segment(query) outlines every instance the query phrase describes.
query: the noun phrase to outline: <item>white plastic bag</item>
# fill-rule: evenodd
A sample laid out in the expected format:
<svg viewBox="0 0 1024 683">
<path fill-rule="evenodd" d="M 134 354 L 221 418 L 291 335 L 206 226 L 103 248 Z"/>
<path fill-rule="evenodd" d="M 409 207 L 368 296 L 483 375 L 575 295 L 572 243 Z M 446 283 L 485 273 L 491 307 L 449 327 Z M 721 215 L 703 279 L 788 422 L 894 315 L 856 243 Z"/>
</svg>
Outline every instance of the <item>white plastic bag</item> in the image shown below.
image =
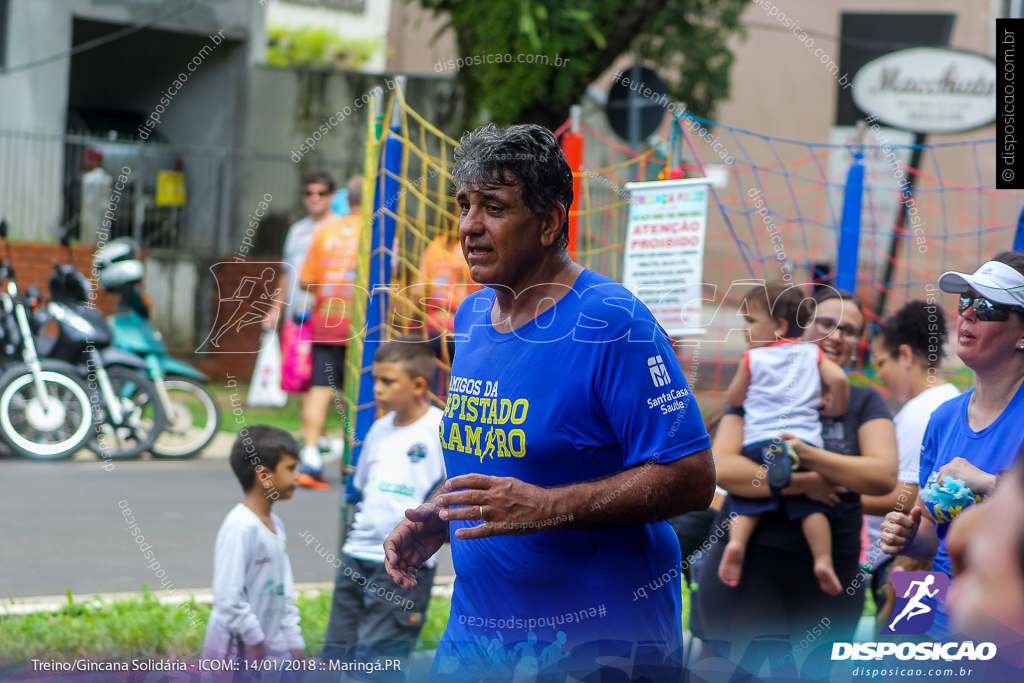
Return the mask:
<svg viewBox="0 0 1024 683">
<path fill-rule="evenodd" d="M 264 331 L 261 341 L 261 349 L 258 355 L 253 373 L 247 398 L 247 404 L 251 407 L 283 407 L 287 401 L 287 394 L 281 387 L 282 360 L 280 342 L 276 330 Z"/>
</svg>

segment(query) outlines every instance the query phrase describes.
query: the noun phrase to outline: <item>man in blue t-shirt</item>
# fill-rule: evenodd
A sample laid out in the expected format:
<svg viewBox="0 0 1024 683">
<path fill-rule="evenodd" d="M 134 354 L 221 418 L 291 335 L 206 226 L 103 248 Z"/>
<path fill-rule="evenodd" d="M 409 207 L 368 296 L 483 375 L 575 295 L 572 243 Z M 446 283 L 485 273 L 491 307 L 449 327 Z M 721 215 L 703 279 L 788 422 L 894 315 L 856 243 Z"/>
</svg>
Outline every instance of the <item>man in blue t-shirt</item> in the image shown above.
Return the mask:
<svg viewBox="0 0 1024 683">
<path fill-rule="evenodd" d="M 632 676 L 661 680 L 677 675 L 682 654 L 679 546 L 666 518 L 709 506 L 715 479 L 708 435 L 667 336 L 647 308 L 618 283 L 575 264 L 568 253 L 568 210 L 572 200 L 572 173 L 552 133 L 536 125 L 512 126 L 502 130 L 490 125 L 462 137 L 453 174 L 460 210 L 460 241 L 473 279 L 488 287 L 464 301 L 455 318 L 456 352 L 440 434 L 449 478 L 442 493 L 407 516 L 384 544 L 390 577 L 404 587 L 414 587 L 417 567 L 450 536 L 456 575 L 451 614 L 434 663 L 435 672 L 462 679 L 505 679 L 528 674 L 585 676 L 589 671 L 613 665 Z M 540 661 L 536 655 L 557 642 L 562 656 Z"/>
</svg>

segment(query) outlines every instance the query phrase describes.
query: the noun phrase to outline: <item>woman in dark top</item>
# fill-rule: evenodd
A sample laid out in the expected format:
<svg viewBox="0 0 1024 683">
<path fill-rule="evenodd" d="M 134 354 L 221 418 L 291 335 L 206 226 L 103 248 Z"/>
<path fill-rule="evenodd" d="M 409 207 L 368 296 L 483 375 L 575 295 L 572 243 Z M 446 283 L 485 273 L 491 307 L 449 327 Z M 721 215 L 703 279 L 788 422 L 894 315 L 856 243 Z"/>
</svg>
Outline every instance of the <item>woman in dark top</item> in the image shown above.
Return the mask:
<svg viewBox="0 0 1024 683">
<path fill-rule="evenodd" d="M 794 472 L 792 484 L 782 494 L 804 494 L 832 506 L 833 563 L 844 590 L 834 598 L 821 591 L 813 573 L 813 560 L 798 522 L 790 521 L 782 503 L 779 511 L 765 514 L 750 542 L 743 565 L 743 579 L 735 589 L 722 584 L 716 573 L 725 543 L 716 543 L 701 568 L 698 597 L 709 647 L 713 653 L 756 672 L 765 657 L 776 664 L 801 658 L 826 641 L 851 641 L 862 611 L 867 574 L 860 569 L 862 510 L 860 495 L 885 495 L 897 484 L 897 446 L 891 413 L 883 397 L 871 388 L 851 387 L 848 412 L 841 418 L 822 418 L 824 450 L 797 440 L 791 440 L 805 472 Z M 731 496 L 770 497 L 765 468 L 740 455 L 744 427 L 741 410 L 725 414 L 712 444 L 719 485 L 730 493 L 715 522 L 722 524 L 729 516 Z M 849 294 L 826 288 L 818 293 L 814 322 L 807 330 L 803 339 L 817 344 L 827 357 L 844 367 L 850 361 L 864 327 L 865 316 Z"/>
</svg>

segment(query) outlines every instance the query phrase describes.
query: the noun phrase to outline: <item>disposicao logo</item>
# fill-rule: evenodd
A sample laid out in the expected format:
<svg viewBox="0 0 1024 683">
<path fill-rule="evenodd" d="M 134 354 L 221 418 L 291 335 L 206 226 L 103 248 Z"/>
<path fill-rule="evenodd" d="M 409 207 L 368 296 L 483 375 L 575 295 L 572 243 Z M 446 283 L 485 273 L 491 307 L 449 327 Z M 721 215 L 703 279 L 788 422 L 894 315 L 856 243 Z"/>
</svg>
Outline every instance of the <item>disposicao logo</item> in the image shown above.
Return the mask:
<svg viewBox="0 0 1024 683">
<path fill-rule="evenodd" d="M 956 642 L 947 642 L 900 643 L 892 642 L 866 642 L 860 643 L 838 642 L 832 644 L 831 660 L 878 660 L 888 656 L 895 656 L 898 660 L 935 661 L 957 661 L 961 660 L 976 661 L 985 661 L 994 658 L 997 653 L 996 644 L 985 642 L 976 644 L 972 641 Z"/>
<path fill-rule="evenodd" d="M 949 578 L 944 572 L 896 572 L 890 576 L 895 590 L 896 597 L 891 620 L 881 633 L 886 634 L 922 634 L 929 630 L 933 624 L 938 601 L 944 600 L 949 586 Z"/>
<path fill-rule="evenodd" d="M 880 634 L 923 634 L 932 627 L 938 601 L 945 599 L 949 584 L 949 577 L 941 572 L 898 572 L 890 576 L 897 596 L 895 602 L 891 619 Z M 971 641 L 959 642 L 925 642 L 921 643 L 873 642 L 853 643 L 837 642 L 833 644 L 831 660 L 868 660 L 894 656 L 900 660 L 932 660 L 955 661 L 963 659 L 973 661 L 993 659 L 997 652 L 996 646 L 989 642 L 975 644 Z"/>
</svg>

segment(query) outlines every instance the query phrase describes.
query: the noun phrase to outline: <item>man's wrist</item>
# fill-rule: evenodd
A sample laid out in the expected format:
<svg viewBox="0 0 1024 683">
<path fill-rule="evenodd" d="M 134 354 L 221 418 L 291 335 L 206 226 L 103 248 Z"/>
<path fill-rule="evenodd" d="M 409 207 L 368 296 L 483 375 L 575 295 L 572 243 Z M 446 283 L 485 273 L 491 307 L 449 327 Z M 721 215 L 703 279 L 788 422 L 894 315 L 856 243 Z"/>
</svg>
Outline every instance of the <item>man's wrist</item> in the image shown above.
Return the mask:
<svg viewBox="0 0 1024 683">
<path fill-rule="evenodd" d="M 546 509 L 549 519 L 555 521 L 555 527 L 562 528 L 570 527 L 575 520 L 574 507 L 571 503 L 573 497 L 569 490 L 556 488 L 552 489 L 541 488 L 545 501 L 544 509 Z"/>
</svg>

